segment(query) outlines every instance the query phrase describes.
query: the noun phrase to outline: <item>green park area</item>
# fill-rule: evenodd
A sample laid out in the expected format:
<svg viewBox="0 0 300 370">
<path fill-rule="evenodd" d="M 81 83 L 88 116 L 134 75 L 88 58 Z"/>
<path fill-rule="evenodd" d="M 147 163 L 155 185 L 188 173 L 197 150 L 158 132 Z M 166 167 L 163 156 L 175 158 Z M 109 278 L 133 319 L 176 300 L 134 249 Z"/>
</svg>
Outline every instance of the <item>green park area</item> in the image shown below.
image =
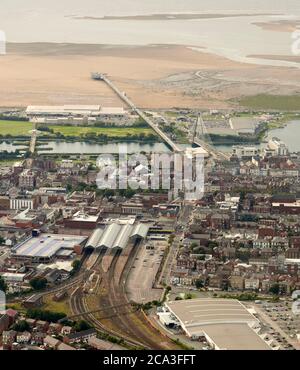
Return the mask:
<svg viewBox="0 0 300 370">
<path fill-rule="evenodd" d="M 33 128 L 33 124 L 31 122 L 25 121 L 2 120 L 0 120 L 0 121 L 0 136 L 16 136 L 14 137 L 21 136 L 30 136 L 30 132 Z"/>
<path fill-rule="evenodd" d="M 53 126 L 48 126 L 55 134 L 59 133 L 65 136 L 84 136 L 88 134 L 102 135 L 106 135 L 108 137 L 118 138 L 119 137 L 123 137 L 127 135 L 139 135 L 143 134 L 147 136 L 154 133 L 150 128 L 130 127 L 104 127 L 82 126 Z"/>
<path fill-rule="evenodd" d="M 102 136 L 108 139 L 114 139 L 130 137 L 137 138 L 147 137 L 148 138 L 152 137 L 154 133 L 150 127 L 114 127 L 82 126 L 60 125 L 39 125 L 38 130 L 42 131 L 41 132 L 40 136 L 50 136 L 56 137 L 59 135 L 63 137 L 73 137 L 92 139 L 94 137 Z M 4 120 L 0 120 L 0 137 L 6 138 L 13 137 L 22 137 L 26 136 L 30 137 L 30 131 L 34 128 L 33 123 L 26 121 Z"/>
<path fill-rule="evenodd" d="M 242 106 L 257 110 L 268 110 L 291 111 L 300 111 L 300 95 L 276 95 L 261 94 L 245 97 L 239 100 L 239 104 Z"/>
</svg>

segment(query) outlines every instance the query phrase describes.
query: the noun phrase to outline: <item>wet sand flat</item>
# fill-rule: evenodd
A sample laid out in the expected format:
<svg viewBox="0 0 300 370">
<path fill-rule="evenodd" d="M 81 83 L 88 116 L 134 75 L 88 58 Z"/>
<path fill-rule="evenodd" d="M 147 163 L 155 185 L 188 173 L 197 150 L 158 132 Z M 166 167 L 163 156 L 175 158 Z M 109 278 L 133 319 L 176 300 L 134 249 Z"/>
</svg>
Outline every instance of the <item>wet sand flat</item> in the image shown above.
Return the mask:
<svg viewBox="0 0 300 370">
<path fill-rule="evenodd" d="M 90 73 L 96 71 L 107 74 L 141 108 L 164 108 L 181 107 L 219 109 L 233 106 L 233 100 L 246 95 L 276 91 L 283 94 L 291 94 L 297 91 L 300 79 L 300 70 L 292 68 L 262 66 L 235 62 L 213 54 L 206 53 L 204 49 L 193 50 L 189 47 L 178 45 L 120 46 L 77 44 L 32 43 L 34 44 L 8 44 L 8 54 L 0 57 L 0 107 L 8 106 L 15 107 L 31 105 L 82 104 L 99 104 L 105 106 L 122 106 L 123 104 L 105 84 L 93 81 L 90 77 Z"/>
</svg>

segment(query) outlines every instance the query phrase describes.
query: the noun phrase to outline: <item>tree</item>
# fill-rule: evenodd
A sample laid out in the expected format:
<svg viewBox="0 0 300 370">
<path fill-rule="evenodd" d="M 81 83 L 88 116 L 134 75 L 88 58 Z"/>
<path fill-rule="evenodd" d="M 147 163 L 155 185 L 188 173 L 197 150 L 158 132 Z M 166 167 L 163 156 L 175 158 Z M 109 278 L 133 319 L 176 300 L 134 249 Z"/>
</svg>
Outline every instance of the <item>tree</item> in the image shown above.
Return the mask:
<svg viewBox="0 0 300 370">
<path fill-rule="evenodd" d="M 46 288 L 47 284 L 47 279 L 39 277 L 34 277 L 36 278 L 31 279 L 29 283 L 31 287 L 35 290 L 42 290 Z"/>
<path fill-rule="evenodd" d="M 210 240 L 208 243 L 208 248 L 212 249 L 216 247 L 218 247 L 218 242 Z"/>
<path fill-rule="evenodd" d="M 5 293 L 7 290 L 7 285 L 5 281 L 1 275 L 0 277 L 0 291 L 3 291 Z"/>
<path fill-rule="evenodd" d="M 78 260 L 74 260 L 72 263 L 72 268 L 73 268 L 71 272 L 71 275 L 74 275 L 80 268 L 81 262 Z"/>
<path fill-rule="evenodd" d="M 68 183 L 66 187 L 66 189 L 68 193 L 72 192 L 72 185 Z"/>
<path fill-rule="evenodd" d="M 279 295 L 280 289 L 280 287 L 278 283 L 276 283 L 272 285 L 269 290 L 270 293 L 275 295 Z"/>
<path fill-rule="evenodd" d="M 245 249 L 238 249 L 236 252 L 236 258 L 240 259 L 243 262 L 248 262 L 250 257 L 250 251 Z"/>
<path fill-rule="evenodd" d="M 30 327 L 29 323 L 28 323 L 24 320 L 22 320 L 17 323 L 13 325 L 12 329 L 18 332 L 30 331 Z"/>
<path fill-rule="evenodd" d="M 76 332 L 78 332 L 90 329 L 91 327 L 86 321 L 82 320 L 81 320 L 77 322 L 76 323 L 73 328 Z"/>
<path fill-rule="evenodd" d="M 0 245 L 5 244 L 5 240 L 1 235 L 0 238 Z"/>
<path fill-rule="evenodd" d="M 198 247 L 198 244 L 196 242 L 192 242 L 194 243 L 191 243 L 190 247 L 192 250 Z"/>
<path fill-rule="evenodd" d="M 80 265 L 80 261 L 78 260 L 74 260 L 72 263 L 72 265 L 73 269 L 77 271 L 79 269 Z"/>
<path fill-rule="evenodd" d="M 132 198 L 135 194 L 136 192 L 132 189 L 126 189 L 125 192 L 125 197 L 129 199 L 130 198 Z"/>
<path fill-rule="evenodd" d="M 195 285 L 197 289 L 203 288 L 204 287 L 204 283 L 203 280 L 199 279 L 198 278 L 195 282 Z"/>
<path fill-rule="evenodd" d="M 104 192 L 104 196 L 108 198 L 111 197 L 113 197 L 115 195 L 115 191 L 112 189 L 106 189 Z"/>
<path fill-rule="evenodd" d="M 33 319 L 41 320 L 54 323 L 66 317 L 66 313 L 47 311 L 48 310 L 34 309 L 29 309 L 27 312 L 26 316 Z"/>
</svg>

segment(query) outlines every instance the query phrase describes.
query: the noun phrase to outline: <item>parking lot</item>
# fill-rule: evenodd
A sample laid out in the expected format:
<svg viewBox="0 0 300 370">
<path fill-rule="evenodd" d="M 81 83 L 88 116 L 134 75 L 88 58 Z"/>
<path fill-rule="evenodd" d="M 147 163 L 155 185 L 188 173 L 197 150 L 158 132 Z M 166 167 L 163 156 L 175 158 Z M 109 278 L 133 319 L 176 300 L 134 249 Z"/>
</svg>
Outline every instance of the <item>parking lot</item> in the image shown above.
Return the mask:
<svg viewBox="0 0 300 370">
<path fill-rule="evenodd" d="M 263 324 L 263 330 L 266 336 L 266 340 L 272 341 L 272 347 L 278 347 L 285 350 L 292 349 L 300 349 L 300 343 L 297 337 L 300 332 L 300 315 L 294 315 L 292 311 L 292 301 L 287 300 L 275 303 L 271 302 L 262 302 L 259 304 L 255 304 L 255 309 L 259 318 Z"/>
<path fill-rule="evenodd" d="M 130 300 L 139 303 L 146 303 L 155 300 L 161 299 L 162 289 L 153 289 L 153 283 L 156 275 L 161 263 L 166 245 L 166 241 L 152 241 L 153 249 L 147 249 L 147 243 L 141 246 L 134 261 L 127 282 L 126 291 Z"/>
</svg>

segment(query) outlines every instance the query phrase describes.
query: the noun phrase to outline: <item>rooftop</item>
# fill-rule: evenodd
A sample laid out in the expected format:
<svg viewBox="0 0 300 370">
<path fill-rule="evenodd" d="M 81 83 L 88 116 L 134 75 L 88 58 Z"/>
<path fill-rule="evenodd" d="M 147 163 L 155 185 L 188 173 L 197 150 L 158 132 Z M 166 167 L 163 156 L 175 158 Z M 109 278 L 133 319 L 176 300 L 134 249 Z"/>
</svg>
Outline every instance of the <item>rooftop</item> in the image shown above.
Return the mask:
<svg viewBox="0 0 300 370">
<path fill-rule="evenodd" d="M 17 256 L 45 258 L 50 258 L 57 254 L 58 251 L 64 249 L 73 249 L 75 245 L 81 244 L 87 238 L 80 236 L 76 236 L 53 234 L 42 234 L 37 237 L 31 237 L 18 245 L 13 249 L 14 254 Z"/>
<path fill-rule="evenodd" d="M 85 213 L 81 211 L 79 211 L 73 215 L 72 219 L 73 221 L 88 222 L 97 222 L 98 218 L 99 218 L 99 214 L 95 215 L 90 215 Z"/>
<path fill-rule="evenodd" d="M 270 349 L 268 345 L 261 339 L 251 327 L 257 327 L 259 323 L 257 319 L 248 311 L 242 303 L 237 300 L 231 299 L 214 299 L 208 298 L 206 299 L 198 299 L 168 302 L 166 305 L 169 309 L 179 320 L 182 327 L 189 336 L 206 334 L 215 345 L 219 349 Z"/>
<path fill-rule="evenodd" d="M 87 247 L 100 248 L 106 248 L 110 249 L 117 248 L 124 249 L 129 241 L 130 237 L 137 237 L 144 238 L 148 235 L 149 225 L 143 224 L 132 225 L 128 223 L 124 224 L 115 222 L 108 225 L 104 228 L 100 228 L 96 229 L 89 239 L 87 243 Z"/>
<path fill-rule="evenodd" d="M 185 327 L 194 327 L 198 325 L 224 323 L 246 323 L 257 322 L 256 318 L 248 312 L 246 308 L 237 300 L 219 299 L 195 299 L 193 300 L 168 302 L 167 306 L 174 314 L 180 318 Z"/>
<path fill-rule="evenodd" d="M 202 327 L 203 332 L 214 342 L 218 349 L 229 350 L 268 350 L 272 349 L 263 341 L 257 333 L 246 324 L 223 324 L 221 325 L 206 325 Z"/>
</svg>

